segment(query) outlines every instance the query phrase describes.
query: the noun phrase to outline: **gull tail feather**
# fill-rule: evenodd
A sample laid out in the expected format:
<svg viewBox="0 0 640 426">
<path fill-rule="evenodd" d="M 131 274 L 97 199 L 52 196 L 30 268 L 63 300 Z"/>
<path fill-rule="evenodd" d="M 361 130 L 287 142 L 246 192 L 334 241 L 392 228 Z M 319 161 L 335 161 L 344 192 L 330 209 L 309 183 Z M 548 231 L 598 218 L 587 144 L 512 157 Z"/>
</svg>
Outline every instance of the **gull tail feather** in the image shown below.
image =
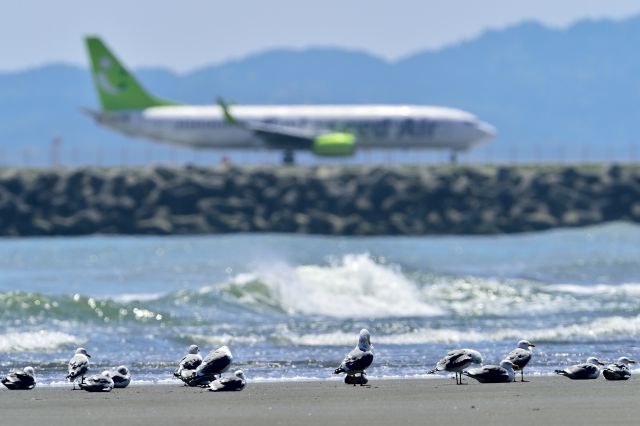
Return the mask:
<svg viewBox="0 0 640 426">
<path fill-rule="evenodd" d="M 334 374 L 339 374 L 345 372 L 345 371 L 342 367 L 338 367 L 334 372 Z"/>
</svg>

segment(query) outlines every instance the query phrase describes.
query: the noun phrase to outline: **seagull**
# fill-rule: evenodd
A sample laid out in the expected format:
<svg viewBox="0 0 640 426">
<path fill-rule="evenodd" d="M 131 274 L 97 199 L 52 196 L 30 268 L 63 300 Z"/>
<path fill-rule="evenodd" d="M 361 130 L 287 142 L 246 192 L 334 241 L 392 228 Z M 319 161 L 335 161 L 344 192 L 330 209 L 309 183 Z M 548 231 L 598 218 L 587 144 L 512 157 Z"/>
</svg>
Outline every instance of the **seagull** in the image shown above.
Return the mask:
<svg viewBox="0 0 640 426">
<path fill-rule="evenodd" d="M 17 370 L 15 371 L 11 371 L 6 377 L 1 380 L 1 383 L 6 387 L 11 390 L 28 390 L 32 389 L 36 386 L 36 382 L 34 369 L 30 366 L 26 366 L 22 371 Z"/>
<path fill-rule="evenodd" d="M 114 383 L 114 388 L 126 388 L 130 384 L 131 380 L 130 372 L 126 366 L 120 365 L 115 371 L 111 373 L 111 377 Z"/>
<path fill-rule="evenodd" d="M 631 374 L 629 367 L 629 364 L 634 364 L 637 362 L 627 357 L 620 357 L 616 363 L 609 364 L 602 372 L 606 380 L 627 380 L 630 378 Z"/>
<path fill-rule="evenodd" d="M 199 352 L 200 352 L 198 345 L 191 345 L 188 350 L 188 354 L 181 359 L 179 363 L 178 369 L 174 372 L 174 376 L 183 380 L 183 370 L 188 372 L 187 376 L 190 376 L 193 372 L 202 362 L 202 357 Z"/>
<path fill-rule="evenodd" d="M 231 352 L 227 346 L 223 346 L 210 352 L 202 361 L 195 370 L 183 370 L 181 374 L 181 379 L 189 386 L 207 386 L 213 381 L 221 377 L 221 374 L 228 369 L 233 359 Z"/>
<path fill-rule="evenodd" d="M 426 374 L 434 374 L 439 371 L 455 372 L 456 384 L 462 384 L 462 371 L 472 364 L 482 364 L 483 358 L 479 352 L 471 349 L 459 349 L 448 352 L 446 356 L 439 360 L 435 368 Z"/>
<path fill-rule="evenodd" d="M 110 371 L 104 371 L 100 374 L 94 375 L 88 378 L 84 381 L 79 384 L 80 388 L 86 391 L 91 392 L 110 392 L 114 386 L 114 382 L 110 376 Z"/>
<path fill-rule="evenodd" d="M 520 340 L 516 349 L 512 350 L 505 359 L 509 360 L 514 364 L 518 366 L 521 373 L 521 382 L 524 382 L 523 371 L 525 366 L 528 364 L 532 357 L 532 353 L 531 348 L 536 346 L 527 340 Z"/>
<path fill-rule="evenodd" d="M 215 380 L 211 383 L 209 387 L 209 391 L 217 392 L 230 391 L 239 391 L 243 390 L 246 385 L 246 379 L 242 370 L 235 371 L 233 376 L 229 377 L 221 378 Z"/>
<path fill-rule="evenodd" d="M 496 383 L 513 382 L 515 379 L 515 374 L 514 369 L 518 368 L 517 366 L 507 359 L 501 361 L 500 365 L 487 365 L 462 372 L 462 374 L 466 375 L 476 380 L 481 383 Z"/>
<path fill-rule="evenodd" d="M 597 379 L 600 374 L 600 370 L 599 365 L 603 365 L 605 364 L 594 357 L 589 357 L 586 362 L 568 367 L 563 370 L 555 370 L 555 373 L 565 376 L 571 379 L 577 380 L 592 379 Z"/>
<path fill-rule="evenodd" d="M 75 390 L 75 382 L 77 378 L 81 378 L 81 383 L 83 383 L 85 379 L 85 375 L 89 372 L 89 359 L 91 356 L 85 348 L 80 347 L 76 349 L 74 356 L 70 360 L 68 364 L 68 374 L 66 378 L 73 383 Z"/>
<path fill-rule="evenodd" d="M 359 373 L 362 381 L 366 380 L 365 371 L 373 362 L 374 356 L 370 339 L 370 334 L 368 330 L 362 329 L 360 332 L 358 345 L 346 355 L 339 367 L 334 371 L 334 375 L 345 372 L 348 376 L 354 376 Z M 345 383 L 349 383 L 346 378 L 345 379 Z M 348 380 L 353 381 L 353 377 Z M 357 383 L 353 383 L 355 387 Z"/>
<path fill-rule="evenodd" d="M 366 374 L 367 373 L 363 372 L 359 375 L 345 375 L 344 382 L 345 384 L 358 385 L 365 385 L 368 383 L 368 379 Z"/>
</svg>

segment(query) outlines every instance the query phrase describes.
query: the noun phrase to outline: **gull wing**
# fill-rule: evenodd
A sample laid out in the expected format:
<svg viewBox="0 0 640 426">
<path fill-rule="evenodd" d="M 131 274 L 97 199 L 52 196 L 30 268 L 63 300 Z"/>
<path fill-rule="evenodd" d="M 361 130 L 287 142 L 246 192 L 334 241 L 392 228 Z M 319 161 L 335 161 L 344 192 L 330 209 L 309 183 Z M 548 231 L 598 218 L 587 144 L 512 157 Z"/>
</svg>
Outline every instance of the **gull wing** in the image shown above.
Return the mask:
<svg viewBox="0 0 640 426">
<path fill-rule="evenodd" d="M 510 361 L 514 364 L 521 368 L 525 367 L 531 359 L 532 355 L 531 351 L 528 351 L 521 348 L 517 348 L 512 351 L 508 354 L 506 359 Z"/>
</svg>

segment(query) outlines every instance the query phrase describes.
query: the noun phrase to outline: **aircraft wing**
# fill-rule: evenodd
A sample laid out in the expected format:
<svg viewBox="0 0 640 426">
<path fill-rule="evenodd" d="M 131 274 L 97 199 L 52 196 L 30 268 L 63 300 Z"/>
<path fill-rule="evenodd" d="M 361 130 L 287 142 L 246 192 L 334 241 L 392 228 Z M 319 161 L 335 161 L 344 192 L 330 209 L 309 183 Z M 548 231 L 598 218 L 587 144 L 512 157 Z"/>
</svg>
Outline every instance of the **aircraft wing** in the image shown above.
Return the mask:
<svg viewBox="0 0 640 426">
<path fill-rule="evenodd" d="M 356 139 L 354 134 L 342 132 L 337 132 L 325 129 L 317 129 L 301 128 L 260 121 L 247 121 L 239 122 L 230 113 L 227 105 L 221 99 L 217 102 L 221 106 L 226 122 L 251 131 L 257 136 L 264 141 L 267 146 L 271 148 L 291 151 L 296 150 L 309 150 L 319 156 L 349 156 L 354 153 Z"/>
<path fill-rule="evenodd" d="M 259 122 L 246 122 L 243 127 L 252 131 L 269 145 L 275 148 L 304 149 L 310 149 L 314 140 L 318 137 L 332 132 L 314 131 L 309 129 L 286 126 L 271 123 Z"/>
</svg>

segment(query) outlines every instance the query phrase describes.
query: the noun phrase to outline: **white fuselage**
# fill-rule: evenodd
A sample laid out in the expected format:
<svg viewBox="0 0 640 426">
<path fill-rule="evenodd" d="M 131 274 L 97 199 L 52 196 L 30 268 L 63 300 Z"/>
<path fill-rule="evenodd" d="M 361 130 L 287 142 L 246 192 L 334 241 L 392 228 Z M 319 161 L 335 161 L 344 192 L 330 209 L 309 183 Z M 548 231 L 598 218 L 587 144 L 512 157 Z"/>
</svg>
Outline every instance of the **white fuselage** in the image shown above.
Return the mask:
<svg viewBox="0 0 640 426">
<path fill-rule="evenodd" d="M 491 140 L 495 135 L 495 129 L 490 125 L 479 120 L 473 115 L 460 110 L 440 107 L 404 105 L 306 105 L 284 106 L 233 106 L 229 108 L 232 115 L 240 123 L 266 123 L 317 132 L 348 132 L 355 135 L 357 148 L 436 148 L 462 151 Z M 161 106 L 138 111 L 97 112 L 93 114 L 101 124 L 132 136 L 181 145 L 202 148 L 253 149 L 269 147 L 250 130 L 225 122 L 220 106 Z"/>
</svg>

